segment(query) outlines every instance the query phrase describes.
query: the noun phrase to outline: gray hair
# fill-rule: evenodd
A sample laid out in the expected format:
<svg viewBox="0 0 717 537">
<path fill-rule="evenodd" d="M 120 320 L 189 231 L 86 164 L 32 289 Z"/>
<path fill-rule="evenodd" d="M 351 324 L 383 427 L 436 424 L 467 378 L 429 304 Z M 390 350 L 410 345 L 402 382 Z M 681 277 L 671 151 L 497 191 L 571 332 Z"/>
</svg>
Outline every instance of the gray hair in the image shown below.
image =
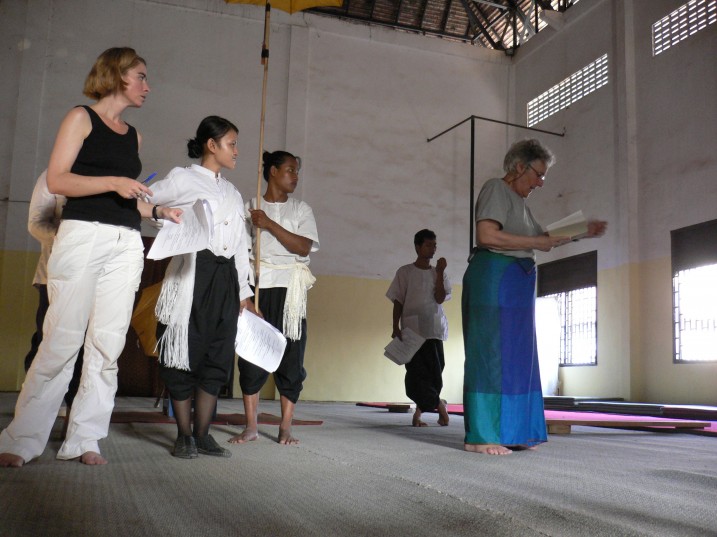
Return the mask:
<svg viewBox="0 0 717 537">
<path fill-rule="evenodd" d="M 515 172 L 518 164 L 527 165 L 534 161 L 539 160 L 543 161 L 547 167 L 552 166 L 555 161 L 555 157 L 551 150 L 545 146 L 537 139 L 526 139 L 514 143 L 510 148 L 504 158 L 503 168 L 506 173 Z"/>
</svg>

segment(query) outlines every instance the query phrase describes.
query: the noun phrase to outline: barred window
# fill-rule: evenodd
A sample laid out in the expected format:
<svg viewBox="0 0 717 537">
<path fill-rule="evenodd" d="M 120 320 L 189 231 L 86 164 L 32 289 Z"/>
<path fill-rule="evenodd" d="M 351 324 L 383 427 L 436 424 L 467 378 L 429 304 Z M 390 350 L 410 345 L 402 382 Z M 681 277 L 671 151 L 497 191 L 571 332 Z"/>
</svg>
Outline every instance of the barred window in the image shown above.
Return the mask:
<svg viewBox="0 0 717 537">
<path fill-rule="evenodd" d="M 673 296 L 674 363 L 705 362 L 717 362 L 717 219 L 703 223 L 671 231 Z"/>
<path fill-rule="evenodd" d="M 608 83 L 608 55 L 605 54 L 527 103 L 527 126 L 532 126 L 563 109 Z"/>
<path fill-rule="evenodd" d="M 587 253 L 540 265 L 538 269 L 538 297 L 542 300 L 553 300 L 557 308 L 560 327 L 560 366 L 597 365 L 597 251 Z"/>
<path fill-rule="evenodd" d="M 653 56 L 660 54 L 685 39 L 704 29 L 708 26 L 717 22 L 717 0 L 691 0 L 653 24 L 652 29 L 652 42 Z"/>
</svg>

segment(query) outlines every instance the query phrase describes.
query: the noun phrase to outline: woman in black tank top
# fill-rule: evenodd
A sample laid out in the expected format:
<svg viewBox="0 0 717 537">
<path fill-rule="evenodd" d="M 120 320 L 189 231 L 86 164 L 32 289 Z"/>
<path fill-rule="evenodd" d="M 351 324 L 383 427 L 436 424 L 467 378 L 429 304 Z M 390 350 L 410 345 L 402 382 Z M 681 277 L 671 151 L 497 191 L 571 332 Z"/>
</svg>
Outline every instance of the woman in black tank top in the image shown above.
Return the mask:
<svg viewBox="0 0 717 537">
<path fill-rule="evenodd" d="M 150 189 L 136 180 L 142 170 L 138 152 L 142 136 L 121 117 L 127 107 L 141 107 L 149 92 L 146 63 L 132 48 L 110 48 L 99 56 L 86 79 L 83 94 L 96 101 L 93 105 L 73 108 L 62 121 L 49 162 L 47 180 L 49 191 L 68 197 L 48 265 L 48 287 L 50 303 L 43 330 L 43 341 L 28 373 L 17 403 L 14 420 L 0 435 L 0 466 L 20 466 L 42 454 L 67 387 L 78 351 L 84 345 L 84 365 L 80 387 L 69 414 L 67 436 L 58 454 L 59 459 L 78 459 L 86 465 L 99 465 L 108 462 L 100 454 L 98 441 L 107 435 L 117 384 L 117 360 L 123 348 L 143 264 L 143 247 L 139 231 L 141 217 L 165 218 L 179 223 L 180 209 L 150 205 L 142 199 L 152 194 Z"/>
</svg>

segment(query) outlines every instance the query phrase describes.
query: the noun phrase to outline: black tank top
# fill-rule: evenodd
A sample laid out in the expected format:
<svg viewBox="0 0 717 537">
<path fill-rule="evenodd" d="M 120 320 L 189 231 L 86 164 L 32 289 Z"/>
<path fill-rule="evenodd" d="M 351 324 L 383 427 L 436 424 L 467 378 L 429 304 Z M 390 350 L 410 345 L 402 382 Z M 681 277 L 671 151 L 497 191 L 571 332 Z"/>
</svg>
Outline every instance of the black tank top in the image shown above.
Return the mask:
<svg viewBox="0 0 717 537">
<path fill-rule="evenodd" d="M 120 135 L 108 127 L 94 110 L 87 106 L 83 106 L 89 115 L 92 123 L 92 130 L 85 140 L 70 171 L 79 175 L 95 177 L 106 176 L 118 176 L 136 179 L 139 175 L 142 167 L 138 152 L 138 141 L 136 129 L 130 125 L 126 134 Z M 137 209 L 137 199 L 124 199 L 114 191 L 100 194 L 81 197 L 68 197 L 62 216 L 63 219 L 88 221 L 114 225 L 119 225 L 140 230 L 141 217 Z"/>
</svg>

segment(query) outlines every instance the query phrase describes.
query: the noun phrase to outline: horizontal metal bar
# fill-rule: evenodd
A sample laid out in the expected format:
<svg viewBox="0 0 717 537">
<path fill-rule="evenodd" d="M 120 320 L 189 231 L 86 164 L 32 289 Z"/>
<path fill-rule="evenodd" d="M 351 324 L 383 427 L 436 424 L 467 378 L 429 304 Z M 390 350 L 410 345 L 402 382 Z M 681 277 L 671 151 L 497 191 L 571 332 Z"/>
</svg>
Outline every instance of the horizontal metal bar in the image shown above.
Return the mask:
<svg viewBox="0 0 717 537">
<path fill-rule="evenodd" d="M 539 132 L 556 136 L 564 137 L 566 132 L 564 128 L 562 133 L 558 133 L 526 126 L 489 118 L 473 115 L 432 137 L 427 139 L 428 144 L 429 143 L 434 140 L 468 121 L 472 119 L 479 119 L 485 121 L 492 122 L 528 130 Z"/>
</svg>

